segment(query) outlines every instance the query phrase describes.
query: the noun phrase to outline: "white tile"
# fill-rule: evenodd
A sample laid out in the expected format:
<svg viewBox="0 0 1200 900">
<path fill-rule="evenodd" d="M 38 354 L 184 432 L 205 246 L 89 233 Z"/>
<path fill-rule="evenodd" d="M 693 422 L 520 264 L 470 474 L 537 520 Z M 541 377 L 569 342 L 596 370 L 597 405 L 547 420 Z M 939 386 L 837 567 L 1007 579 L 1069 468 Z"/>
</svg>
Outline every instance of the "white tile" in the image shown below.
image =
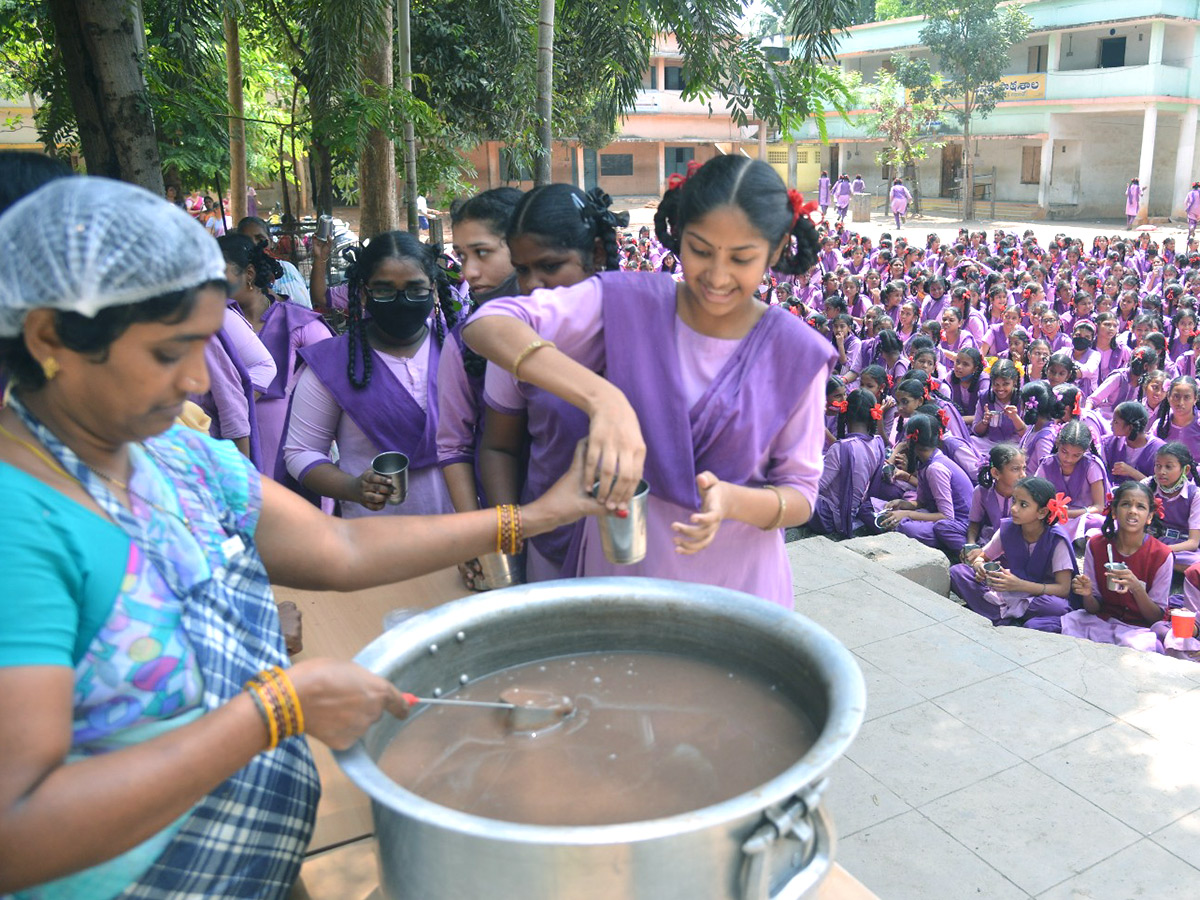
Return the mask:
<svg viewBox="0 0 1200 900">
<path fill-rule="evenodd" d="M 1138 840 L 1137 833 L 1027 764 L 1006 770 L 922 807 L 920 812 L 1024 890 L 1034 895 L 1085 869 Z"/>
<path fill-rule="evenodd" d="M 1026 666 L 1028 670 L 1075 695 L 1115 715 L 1121 716 L 1154 706 L 1194 689 L 1195 683 L 1174 665 L 1179 662 L 1159 655 L 1065 637 L 1069 645 L 1068 651 Z"/>
<path fill-rule="evenodd" d="M 929 702 L 924 703 L 865 723 L 846 756 L 912 806 L 917 807 L 1019 763 L 1019 758 Z"/>
<path fill-rule="evenodd" d="M 944 624 L 932 626 L 858 647 L 857 654 L 929 699 L 1015 668 L 1015 663 L 975 642 Z"/>
<path fill-rule="evenodd" d="M 1123 722 L 1118 722 L 1033 759 L 1032 764 L 1046 774 L 1144 835 L 1152 833 L 1200 807 L 1200 769 L 1195 764 L 1196 748 L 1165 743 Z"/>
<path fill-rule="evenodd" d="M 1199 860 L 1197 851 L 1200 846 L 1200 811 L 1196 811 L 1182 817 L 1153 833 L 1150 839 L 1185 861 Z"/>
<path fill-rule="evenodd" d="M 1144 709 L 1121 716 L 1123 720 L 1148 733 L 1165 743 L 1183 747 L 1190 746 L 1194 752 L 1200 752 L 1200 688 L 1180 695 L 1148 709 Z"/>
<path fill-rule="evenodd" d="M 925 698 L 861 657 L 856 658 L 865 680 L 867 697 L 865 720 L 871 720 L 923 702 Z"/>
<path fill-rule="evenodd" d="M 1009 626 L 995 627 L 989 620 L 969 610 L 965 610 L 959 615 L 945 621 L 948 626 L 995 652 L 1021 665 L 1025 665 L 1069 651 L 1071 640 L 1065 639 L 1060 635 L 1044 633 L 1031 629 Z"/>
<path fill-rule="evenodd" d="M 949 597 L 943 596 L 880 565 L 876 565 L 864 578 L 865 582 L 891 595 L 912 608 L 939 621 L 950 619 L 961 613 L 961 606 Z"/>
<path fill-rule="evenodd" d="M 1036 676 L 1019 669 L 977 683 L 939 697 L 934 702 L 938 706 L 1023 759 L 1029 759 L 1117 721 L 1113 716 Z"/>
<path fill-rule="evenodd" d="M 889 595 L 858 580 L 799 595 L 795 598 L 795 611 L 814 620 L 829 630 L 846 646 L 851 649 L 873 642 L 935 624 L 935 620 L 898 601 Z"/>
<path fill-rule="evenodd" d="M 1087 870 L 1038 895 L 1038 900 L 1133 900 L 1139 898 L 1158 900 L 1193 898 L 1200 895 L 1200 871 L 1147 840 L 1142 840 Z"/>
<path fill-rule="evenodd" d="M 831 768 L 829 785 L 822 798 L 822 805 L 832 815 L 837 835 L 843 837 L 911 810 L 910 806 L 852 761 L 843 757 Z"/>
<path fill-rule="evenodd" d="M 837 849 L 838 862 L 874 893 L 886 900 L 956 900 L 969 897 L 984 900 L 1019 900 L 1028 896 L 979 857 L 936 826 L 916 810 L 865 829 L 842 840 Z"/>
</svg>

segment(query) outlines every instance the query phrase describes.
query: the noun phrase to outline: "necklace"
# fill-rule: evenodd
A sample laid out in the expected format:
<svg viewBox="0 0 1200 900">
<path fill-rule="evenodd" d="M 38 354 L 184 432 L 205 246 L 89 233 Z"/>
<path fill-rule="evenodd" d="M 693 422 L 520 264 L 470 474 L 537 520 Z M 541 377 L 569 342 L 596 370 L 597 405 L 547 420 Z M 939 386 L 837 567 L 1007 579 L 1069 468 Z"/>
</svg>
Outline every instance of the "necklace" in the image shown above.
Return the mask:
<svg viewBox="0 0 1200 900">
<path fill-rule="evenodd" d="M 84 463 L 85 467 L 93 474 L 162 514 L 170 516 L 183 524 L 189 531 L 192 523 L 187 516 L 179 514 L 156 503 L 130 488 L 128 484 L 104 473 Z M 38 458 L 57 474 L 77 484 L 87 492 L 83 482 L 65 470 L 61 464 L 36 445 L 19 437 L 0 424 L 0 435 L 24 447 Z"/>
</svg>

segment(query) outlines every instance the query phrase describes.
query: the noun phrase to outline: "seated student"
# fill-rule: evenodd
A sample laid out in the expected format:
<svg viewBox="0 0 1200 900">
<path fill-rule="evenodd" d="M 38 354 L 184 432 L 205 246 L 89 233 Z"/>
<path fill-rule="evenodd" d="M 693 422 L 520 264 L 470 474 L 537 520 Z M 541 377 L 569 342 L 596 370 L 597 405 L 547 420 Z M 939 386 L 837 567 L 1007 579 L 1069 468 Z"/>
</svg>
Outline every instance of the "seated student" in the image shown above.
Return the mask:
<svg viewBox="0 0 1200 900">
<path fill-rule="evenodd" d="M 1069 536 L 1061 526 L 1066 517 L 1065 501 L 1047 480 L 1035 476 L 1021 479 L 1014 488 L 1009 518 L 1005 519 L 984 547 L 971 553 L 969 562 L 951 566 L 951 589 L 966 601 L 968 607 L 998 625 L 1019 625 L 1057 633 L 1059 619 L 1071 609 L 1069 600 L 1076 564 Z M 986 571 L 985 562 L 1004 560 L 999 571 Z"/>
<path fill-rule="evenodd" d="M 869 499 L 870 487 L 877 481 L 886 453 L 883 440 L 876 432 L 882 418 L 882 410 L 871 390 L 859 389 L 850 393 L 837 417 L 837 439 L 825 454 L 824 465 L 813 515 L 808 524 L 809 529 L 819 533 L 849 537 L 873 519 L 873 512 Z"/>
<path fill-rule="evenodd" d="M 1191 334 L 1189 341 L 1189 349 L 1174 359 L 1172 371 L 1174 375 L 1196 377 L 1197 373 L 1196 357 L 1200 354 L 1200 330 Z"/>
<path fill-rule="evenodd" d="M 1100 353 L 1094 349 L 1096 327 L 1091 320 L 1080 320 L 1073 325 L 1071 339 L 1072 347 L 1069 351 L 1065 351 L 1076 367 L 1076 375 L 1072 380 L 1083 392 L 1085 399 L 1096 387 L 1098 383 L 1097 375 L 1100 362 Z"/>
<path fill-rule="evenodd" d="M 1008 517 L 1014 489 L 1019 481 L 1026 477 L 1026 464 L 1024 455 L 1016 445 L 1011 443 L 1000 443 L 990 449 L 987 462 L 980 467 L 977 476 L 978 485 L 973 492 L 968 522 L 967 544 L 976 544 L 988 541 L 1000 525 L 1001 520 Z"/>
<path fill-rule="evenodd" d="M 1026 429 L 1020 438 L 1019 445 L 1027 458 L 1027 467 L 1036 472 L 1044 457 L 1050 453 L 1054 442 L 1054 421 L 1061 413 L 1061 409 L 1046 381 L 1034 381 L 1026 384 L 1021 390 L 1019 406 Z"/>
<path fill-rule="evenodd" d="M 1027 427 L 1022 419 L 1016 403 L 1016 392 L 1020 384 L 1020 374 L 1014 363 L 1005 359 L 998 359 L 991 365 L 986 391 L 981 389 L 974 413 L 972 429 L 972 440 L 980 451 L 985 450 L 1001 442 L 1017 440 Z"/>
<path fill-rule="evenodd" d="M 1107 482 L 1103 464 L 1095 454 L 1092 436 L 1085 424 L 1079 421 L 1072 421 L 1062 427 L 1049 454 L 1043 458 L 1035 474 L 1051 482 L 1056 490 L 1067 497 L 1069 522 L 1064 523 L 1073 540 L 1081 541 L 1084 537 L 1098 532 L 1103 522 L 1102 512 L 1104 507 Z"/>
<path fill-rule="evenodd" d="M 984 460 L 972 442 L 957 437 L 949 430 L 950 416 L 945 408 L 931 400 L 918 407 L 918 412 L 933 417 L 938 424 L 938 449 L 957 464 L 968 477 L 973 485 L 976 483 L 977 473 Z"/>
<path fill-rule="evenodd" d="M 839 411 L 844 411 L 847 395 L 846 385 L 842 378 L 836 375 L 831 375 L 827 380 L 825 391 L 825 399 L 826 403 L 824 420 L 825 428 L 824 446 L 827 450 L 837 439 L 834 430 L 836 428 Z"/>
<path fill-rule="evenodd" d="M 896 403 L 890 392 L 895 385 L 894 379 L 886 373 L 883 367 L 879 365 L 871 365 L 863 369 L 859 376 L 858 384 L 860 388 L 870 391 L 876 399 L 877 403 L 882 410 L 883 416 L 876 431 L 883 437 L 885 445 L 890 446 L 888 437 L 892 432 L 896 415 Z"/>
<path fill-rule="evenodd" d="M 1055 427 L 1060 431 L 1062 426 L 1074 421 L 1082 422 L 1091 432 L 1093 442 L 1098 449 L 1101 439 L 1110 433 L 1110 424 L 1095 411 L 1086 409 L 1083 404 L 1083 392 L 1075 385 L 1069 382 L 1055 386 L 1052 391 L 1056 401 Z"/>
<path fill-rule="evenodd" d="M 853 381 L 856 376 L 856 367 L 859 356 L 859 340 L 853 333 L 853 320 L 847 313 L 842 313 L 830 319 L 830 328 L 834 347 L 838 355 L 833 371 L 847 381 Z"/>
<path fill-rule="evenodd" d="M 1157 452 L 1165 443 L 1161 438 L 1147 433 L 1149 417 L 1146 407 L 1141 403 L 1134 401 L 1127 401 L 1118 405 L 1113 413 L 1111 427 L 1113 432 L 1100 440 L 1099 451 L 1111 484 L 1119 484 L 1127 479 L 1144 480 L 1153 474 Z"/>
<path fill-rule="evenodd" d="M 1159 446 L 1156 452 L 1152 478 L 1140 479 L 1153 486 L 1156 506 L 1161 507 L 1163 532 L 1160 538 L 1173 554 L 1175 571 L 1184 572 L 1200 560 L 1200 488 L 1197 483 L 1195 461 L 1186 446 L 1178 442 L 1171 442 Z"/>
<path fill-rule="evenodd" d="M 1197 414 L 1197 397 L 1199 389 L 1196 379 L 1189 376 L 1179 376 L 1172 380 L 1168 389 L 1165 403 L 1159 403 L 1155 432 L 1157 436 L 1165 441 L 1178 441 L 1185 445 L 1194 458 L 1200 454 L 1200 418 Z"/>
<path fill-rule="evenodd" d="M 990 326 L 984 335 L 979 348 L 983 356 L 999 356 L 1008 351 L 1012 333 L 1020 327 L 1022 315 L 1020 307 L 1013 305 L 1009 305 L 1003 310 L 1001 322 Z"/>
<path fill-rule="evenodd" d="M 1150 532 L 1155 514 L 1152 489 L 1144 483 L 1130 480 L 1115 489 L 1101 532 L 1087 542 L 1084 559 L 1084 573 L 1073 578 L 1071 589 L 1082 598 L 1084 607 L 1063 615 L 1060 626 L 1064 635 L 1151 652 L 1164 653 L 1162 628 L 1173 574 L 1172 552 Z M 1106 569 L 1110 561 L 1126 566 L 1120 570 Z"/>
<path fill-rule="evenodd" d="M 886 529 L 892 528 L 927 545 L 955 555 L 960 552 L 966 536 L 972 488 L 968 476 L 938 448 L 939 424 L 933 417 L 918 412 L 906 422 L 905 444 L 906 470 L 917 477 L 916 500 L 891 500 L 882 507 L 885 512 L 878 520 L 879 527 Z"/>
<path fill-rule="evenodd" d="M 1028 358 L 1028 351 L 1032 340 L 1027 330 L 1022 327 L 1016 327 L 1009 337 L 1009 346 L 1007 350 L 999 353 L 997 358 L 1009 360 L 1021 366 L 1023 371 Z"/>
<path fill-rule="evenodd" d="M 985 364 L 980 351 L 975 348 L 965 348 L 956 356 L 953 368 L 947 380 L 949 385 L 951 400 L 962 415 L 965 424 L 971 426 L 974 422 L 976 409 L 980 395 L 987 392 L 988 378 L 985 372 Z"/>
</svg>

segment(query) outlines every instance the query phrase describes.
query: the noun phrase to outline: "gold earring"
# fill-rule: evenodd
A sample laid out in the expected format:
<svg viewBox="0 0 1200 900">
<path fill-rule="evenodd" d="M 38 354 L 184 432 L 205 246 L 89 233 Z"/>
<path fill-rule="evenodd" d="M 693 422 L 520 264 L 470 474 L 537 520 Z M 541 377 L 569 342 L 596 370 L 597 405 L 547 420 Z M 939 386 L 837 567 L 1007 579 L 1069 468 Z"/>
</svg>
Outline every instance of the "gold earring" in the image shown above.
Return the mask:
<svg viewBox="0 0 1200 900">
<path fill-rule="evenodd" d="M 53 381 L 59 373 L 61 368 L 60 365 L 55 358 L 51 356 L 41 363 L 45 381 Z"/>
</svg>

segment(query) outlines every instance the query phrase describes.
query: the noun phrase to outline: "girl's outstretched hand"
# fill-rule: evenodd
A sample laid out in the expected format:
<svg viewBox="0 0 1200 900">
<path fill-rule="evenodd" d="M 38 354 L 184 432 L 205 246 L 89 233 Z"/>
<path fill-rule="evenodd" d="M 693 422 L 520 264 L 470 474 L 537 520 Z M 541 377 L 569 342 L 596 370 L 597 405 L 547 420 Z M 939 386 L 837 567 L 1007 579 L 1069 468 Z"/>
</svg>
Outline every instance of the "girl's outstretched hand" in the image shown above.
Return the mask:
<svg viewBox="0 0 1200 900">
<path fill-rule="evenodd" d="M 583 489 L 590 494 L 595 489 L 595 495 L 611 512 L 628 503 L 633 496 L 642 477 L 646 448 L 636 413 L 626 397 L 617 387 L 611 386 L 590 410 L 590 423 L 586 454 L 582 476 Z"/>
<path fill-rule="evenodd" d="M 688 555 L 694 554 L 710 545 L 715 537 L 726 512 L 726 506 L 723 488 L 725 484 L 708 470 L 699 474 L 696 479 L 701 499 L 701 510 L 691 515 L 688 523 L 674 522 L 671 527 L 675 533 L 674 542 L 677 553 Z"/>
</svg>

